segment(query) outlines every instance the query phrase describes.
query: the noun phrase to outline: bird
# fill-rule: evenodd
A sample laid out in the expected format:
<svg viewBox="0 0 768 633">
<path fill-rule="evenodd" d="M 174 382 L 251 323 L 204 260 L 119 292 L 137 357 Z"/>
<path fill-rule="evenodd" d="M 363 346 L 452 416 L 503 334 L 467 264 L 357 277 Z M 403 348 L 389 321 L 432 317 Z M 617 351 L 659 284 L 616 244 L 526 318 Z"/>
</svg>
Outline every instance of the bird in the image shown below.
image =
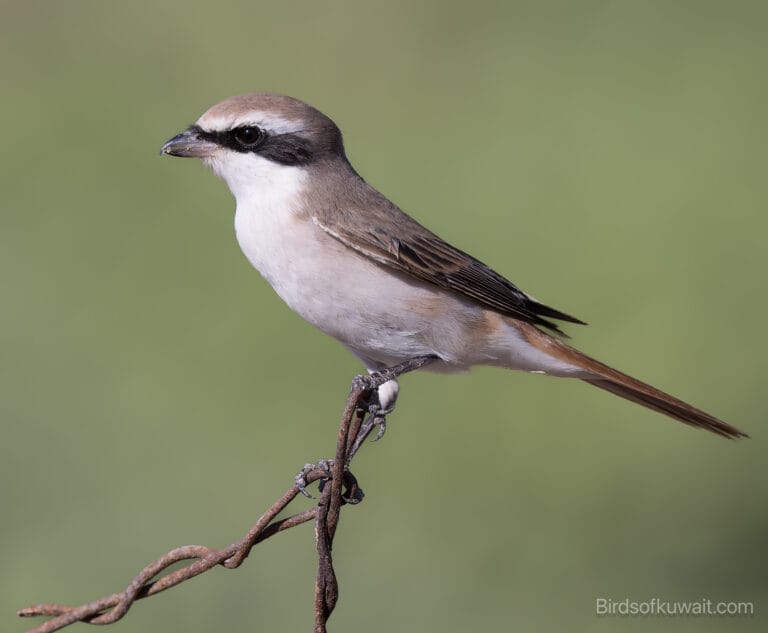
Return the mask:
<svg viewBox="0 0 768 633">
<path fill-rule="evenodd" d="M 245 256 L 293 311 L 318 329 L 342 343 L 372 374 L 419 357 L 431 360 L 423 369 L 441 372 L 465 371 L 473 366 L 484 365 L 567 378 L 575 378 L 684 423 L 732 439 L 748 435 L 720 419 L 585 354 L 568 344 L 560 323 L 585 324 L 582 320 L 542 303 L 473 256 L 446 242 L 398 207 L 359 175 L 347 158 L 341 132 L 333 120 L 309 104 L 288 96 L 261 91 L 230 97 L 210 107 L 196 122 L 163 144 L 160 155 L 198 158 L 227 184 L 236 202 L 234 224 L 237 241 Z M 395 378 L 378 387 L 380 411 L 390 413 L 400 390 Z"/>
</svg>

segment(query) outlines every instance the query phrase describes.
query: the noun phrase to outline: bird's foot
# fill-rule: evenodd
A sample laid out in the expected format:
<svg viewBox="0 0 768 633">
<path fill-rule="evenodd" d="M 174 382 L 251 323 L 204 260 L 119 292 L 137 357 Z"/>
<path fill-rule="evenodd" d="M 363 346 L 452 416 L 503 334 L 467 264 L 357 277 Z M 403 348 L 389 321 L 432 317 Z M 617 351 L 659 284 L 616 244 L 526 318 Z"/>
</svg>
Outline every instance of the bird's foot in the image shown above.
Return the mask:
<svg viewBox="0 0 768 633">
<path fill-rule="evenodd" d="M 295 488 L 303 495 L 308 498 L 315 498 L 306 489 L 309 484 L 307 477 L 311 474 L 319 470 L 329 475 L 320 479 L 320 485 L 322 490 L 323 483 L 329 479 L 331 474 L 331 468 L 333 465 L 333 460 L 320 459 L 317 463 L 306 463 L 295 477 L 294 482 Z"/>
<path fill-rule="evenodd" d="M 323 492 L 324 488 L 332 478 L 332 468 L 334 464 L 334 459 L 322 459 L 315 463 L 306 463 L 294 479 L 294 485 L 299 492 L 308 498 L 313 499 L 313 495 L 309 493 L 306 489 L 309 484 L 308 477 L 315 472 L 320 471 L 326 475 L 320 477 L 318 486 L 321 493 Z M 342 476 L 342 480 L 344 487 L 341 499 L 346 503 L 352 505 L 359 503 L 363 500 L 364 494 L 353 474 L 345 466 Z"/>
<path fill-rule="evenodd" d="M 368 396 L 362 397 L 358 400 L 357 406 L 359 410 L 367 414 L 367 418 L 361 429 L 361 433 L 357 438 L 363 440 L 359 436 L 364 433 L 366 437 L 374 425 L 380 427 L 373 441 L 378 441 L 384 436 L 387 425 L 386 417 L 394 411 L 397 391 L 397 382 L 390 381 L 376 389 L 366 392 Z M 395 389 L 384 389 L 393 383 Z M 394 396 L 391 394 L 394 390 Z"/>
<path fill-rule="evenodd" d="M 374 437 L 372 441 L 378 441 L 383 438 L 387 427 L 387 420 L 386 416 L 394 411 L 394 407 L 383 408 L 379 405 L 374 405 L 368 409 L 370 424 L 379 427 L 375 437 Z"/>
</svg>

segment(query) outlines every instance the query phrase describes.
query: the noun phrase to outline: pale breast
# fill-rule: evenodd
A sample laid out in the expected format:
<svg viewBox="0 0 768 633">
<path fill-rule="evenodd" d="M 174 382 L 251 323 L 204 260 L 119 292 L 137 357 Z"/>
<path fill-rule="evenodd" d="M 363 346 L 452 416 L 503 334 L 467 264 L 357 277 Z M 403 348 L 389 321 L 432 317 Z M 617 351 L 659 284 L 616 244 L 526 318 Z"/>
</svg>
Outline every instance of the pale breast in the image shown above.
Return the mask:
<svg viewBox="0 0 768 633">
<path fill-rule="evenodd" d="M 405 280 L 398 274 L 386 270 L 335 240 L 289 204 L 273 205 L 265 208 L 250 201 L 247 205 L 239 204 L 235 216 L 235 227 L 238 243 L 251 264 L 257 269 L 289 307 L 310 323 L 354 349 L 367 352 L 376 357 L 386 352 L 386 356 L 395 358 L 434 353 L 427 340 L 434 323 L 426 315 L 403 309 L 404 305 L 418 303 L 420 299 L 433 293 L 420 282 Z"/>
<path fill-rule="evenodd" d="M 561 375 L 572 370 L 537 350 L 505 319 L 460 296 L 381 265 L 342 244 L 315 224 L 295 196 L 264 202 L 262 198 L 249 197 L 246 204 L 239 203 L 235 217 L 235 230 L 240 247 L 250 262 L 263 276 L 289 307 L 314 326 L 343 343 L 359 356 L 385 366 L 421 355 L 436 355 L 446 361 L 439 369 L 461 369 L 476 364 L 488 364 Z"/>
</svg>

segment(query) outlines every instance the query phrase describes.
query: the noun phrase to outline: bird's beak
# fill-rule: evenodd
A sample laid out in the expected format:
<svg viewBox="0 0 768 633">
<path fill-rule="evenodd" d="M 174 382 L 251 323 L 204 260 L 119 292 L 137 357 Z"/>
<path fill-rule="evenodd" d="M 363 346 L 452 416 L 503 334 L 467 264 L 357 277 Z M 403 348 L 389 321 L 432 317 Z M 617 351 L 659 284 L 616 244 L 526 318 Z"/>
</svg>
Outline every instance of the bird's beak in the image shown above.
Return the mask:
<svg viewBox="0 0 768 633">
<path fill-rule="evenodd" d="M 180 133 L 172 138 L 163 145 L 161 149 L 161 155 L 166 154 L 179 157 L 191 157 L 202 158 L 210 156 L 220 147 L 216 144 L 201 137 L 198 130 L 193 127 Z"/>
</svg>

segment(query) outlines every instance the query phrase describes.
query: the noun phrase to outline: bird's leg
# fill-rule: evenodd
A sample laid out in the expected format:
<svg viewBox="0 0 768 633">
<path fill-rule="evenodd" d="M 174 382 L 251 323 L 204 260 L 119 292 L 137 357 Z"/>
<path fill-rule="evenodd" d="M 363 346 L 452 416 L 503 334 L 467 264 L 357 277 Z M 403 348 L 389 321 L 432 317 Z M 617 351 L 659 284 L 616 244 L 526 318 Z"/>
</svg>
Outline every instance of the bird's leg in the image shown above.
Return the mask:
<svg viewBox="0 0 768 633">
<path fill-rule="evenodd" d="M 371 390 L 376 389 L 388 381 L 393 380 L 402 375 L 420 368 L 439 359 L 434 355 L 426 355 L 412 358 L 387 368 L 371 372 L 367 375 L 358 375 L 353 380 L 353 387 L 357 387 L 366 390 Z"/>
<path fill-rule="evenodd" d="M 357 392 L 356 407 L 360 416 L 367 414 L 367 418 L 360 424 L 353 441 L 346 456 L 345 473 L 351 477 L 348 466 L 357 451 L 376 425 L 380 425 L 380 430 L 375 439 L 380 439 L 386 427 L 386 415 L 393 410 L 399 388 L 396 378 L 403 374 L 420 368 L 439 359 L 435 356 L 420 356 L 408 360 L 388 368 L 372 372 L 367 375 L 358 375 L 353 379 L 351 396 Z M 307 475 L 318 469 L 329 475 L 335 460 L 322 459 L 315 464 L 307 463 L 295 477 L 295 488 L 310 499 L 312 495 L 305 490 L 308 484 Z M 354 496 L 343 499 L 348 503 L 356 503 L 362 500 L 362 491 L 357 488 L 355 481 Z M 320 489 L 328 481 L 329 476 L 320 480 Z"/>
<path fill-rule="evenodd" d="M 368 416 L 360 429 L 348 455 L 348 464 L 356 453 L 362 443 L 370 433 L 373 427 L 379 425 L 379 430 L 373 441 L 381 440 L 386 430 L 386 416 L 393 411 L 399 392 L 399 385 L 396 379 L 401 375 L 420 368 L 439 359 L 435 356 L 418 356 L 388 368 L 371 372 L 367 375 L 357 375 L 353 381 L 353 388 L 364 388 L 358 401 L 359 408 L 367 412 Z"/>
</svg>

